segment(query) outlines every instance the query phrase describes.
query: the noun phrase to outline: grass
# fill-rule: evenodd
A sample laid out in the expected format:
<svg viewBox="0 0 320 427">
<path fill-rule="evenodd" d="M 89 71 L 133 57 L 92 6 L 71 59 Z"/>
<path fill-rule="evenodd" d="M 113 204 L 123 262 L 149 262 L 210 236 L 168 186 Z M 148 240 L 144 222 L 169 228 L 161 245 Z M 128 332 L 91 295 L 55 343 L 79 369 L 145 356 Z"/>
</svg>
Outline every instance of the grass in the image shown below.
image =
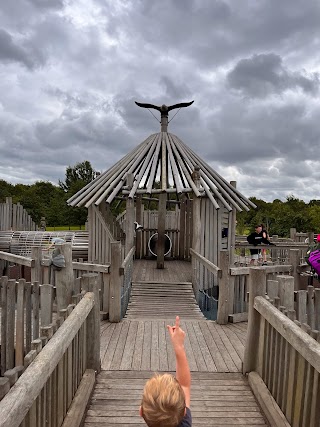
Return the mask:
<svg viewBox="0 0 320 427">
<path fill-rule="evenodd" d="M 74 225 L 70 226 L 66 225 L 64 226 L 46 227 L 46 231 L 66 231 L 85 230 L 85 225 L 80 225 L 82 226 L 76 225 Z"/>
</svg>

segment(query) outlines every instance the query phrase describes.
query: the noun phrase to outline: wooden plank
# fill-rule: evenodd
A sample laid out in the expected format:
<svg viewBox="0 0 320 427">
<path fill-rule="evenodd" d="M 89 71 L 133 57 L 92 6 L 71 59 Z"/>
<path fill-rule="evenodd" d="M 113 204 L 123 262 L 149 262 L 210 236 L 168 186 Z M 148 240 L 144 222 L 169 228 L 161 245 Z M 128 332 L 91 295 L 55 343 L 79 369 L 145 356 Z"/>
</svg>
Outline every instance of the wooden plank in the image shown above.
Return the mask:
<svg viewBox="0 0 320 427">
<path fill-rule="evenodd" d="M 8 277 L 1 277 L 0 279 L 1 297 L 1 343 L 6 343 L 7 339 L 7 293 Z M 1 345 L 0 359 L 1 375 L 2 377 L 7 369 L 6 364 L 6 345 Z"/>
<path fill-rule="evenodd" d="M 6 344 L 6 370 L 14 368 L 14 349 L 15 327 L 15 290 L 16 282 L 13 278 L 7 281 L 7 289 L 6 293 L 7 299 L 6 303 L 7 319 Z"/>
<path fill-rule="evenodd" d="M 17 264 L 22 265 L 29 267 L 34 268 L 35 264 L 35 260 L 32 258 L 22 256 L 13 254 L 6 252 L 0 251 L 0 259 Z"/>
<path fill-rule="evenodd" d="M 24 355 L 24 301 L 25 283 L 25 279 L 20 279 L 17 285 L 17 305 L 16 328 L 16 337 L 15 360 L 15 366 L 19 366 L 23 365 Z"/>
<path fill-rule="evenodd" d="M 271 426 L 277 426 L 290 427 L 290 425 L 283 414 L 276 402 L 267 388 L 259 375 L 255 372 L 251 372 L 248 377 L 249 383 L 257 400 L 268 420 Z"/>
<path fill-rule="evenodd" d="M 62 427 L 77 427 L 80 425 L 83 418 L 85 414 L 86 407 L 91 395 L 95 382 L 95 372 L 92 370 L 86 370 L 82 378 L 81 382 L 66 416 L 62 425 Z"/>
</svg>

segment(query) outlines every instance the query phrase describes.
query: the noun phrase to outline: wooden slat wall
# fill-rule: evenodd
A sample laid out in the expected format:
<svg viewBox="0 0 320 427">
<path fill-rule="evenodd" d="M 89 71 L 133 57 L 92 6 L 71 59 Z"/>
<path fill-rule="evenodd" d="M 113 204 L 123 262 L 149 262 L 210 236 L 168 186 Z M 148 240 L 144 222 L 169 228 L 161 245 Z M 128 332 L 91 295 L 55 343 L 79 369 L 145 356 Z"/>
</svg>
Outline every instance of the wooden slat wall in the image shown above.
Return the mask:
<svg viewBox="0 0 320 427">
<path fill-rule="evenodd" d="M 110 263 L 111 259 L 111 249 L 110 245 L 111 241 L 110 234 L 111 236 L 111 231 L 107 232 L 108 226 L 101 215 L 98 215 L 98 208 L 91 205 L 88 209 L 88 222 L 89 240 L 88 257 L 89 261 L 99 264 L 105 264 Z"/>
<path fill-rule="evenodd" d="M 6 198 L 6 203 L 0 203 L 0 231 L 6 231 L 10 230 L 17 231 L 36 231 L 38 228 L 28 213 L 23 207 L 20 203 L 14 204 L 12 202 L 12 198 Z"/>
</svg>

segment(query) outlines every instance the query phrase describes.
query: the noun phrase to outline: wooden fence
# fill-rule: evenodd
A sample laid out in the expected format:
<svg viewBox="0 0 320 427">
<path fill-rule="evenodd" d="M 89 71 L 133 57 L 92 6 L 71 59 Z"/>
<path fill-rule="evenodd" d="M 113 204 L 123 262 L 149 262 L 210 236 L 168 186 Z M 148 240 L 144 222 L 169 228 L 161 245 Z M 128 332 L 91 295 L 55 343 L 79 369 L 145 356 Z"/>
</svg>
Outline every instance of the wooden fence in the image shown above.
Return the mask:
<svg viewBox="0 0 320 427">
<path fill-rule="evenodd" d="M 250 268 L 249 281 L 249 313 L 248 330 L 243 367 L 243 373 L 256 373 L 252 378 L 258 377 L 266 386 L 277 404 L 285 416 L 287 420 L 287 424 L 282 420 L 281 425 L 290 425 L 294 427 L 318 427 L 320 418 L 320 336 L 319 329 L 320 307 L 319 290 L 310 287 L 307 291 L 294 291 L 294 278 L 290 276 L 280 276 L 271 281 L 267 281 L 266 270 L 260 267 Z M 264 400 L 268 394 L 264 393 Z"/>
<path fill-rule="evenodd" d="M 86 404 L 95 381 L 95 371 L 100 372 L 100 321 L 98 284 L 94 275 L 87 275 L 82 278 L 84 288 L 82 293 L 73 297 L 77 302 L 60 311 L 55 322 L 41 331 L 43 335 L 32 343 L 32 349 L 24 358 L 24 364 L 22 368 L 18 367 L 7 374 L 1 381 L 2 400 L 0 402 L 0 427 L 7 427 L 25 426 L 54 427 L 67 426 L 79 426 L 84 413 Z M 22 376 L 17 377 L 23 371 Z"/>
<path fill-rule="evenodd" d="M 20 203 L 14 204 L 12 202 L 12 197 L 7 197 L 5 203 L 0 203 L 0 231 L 7 231 L 11 230 L 16 231 L 30 230 L 30 231 L 39 229 L 38 227 L 34 222 L 31 217 L 28 213 L 23 207 Z"/>
<path fill-rule="evenodd" d="M 221 251 L 220 253 L 218 266 L 214 264 L 191 248 L 190 251 L 192 258 L 192 280 L 195 296 L 200 307 L 207 318 L 211 319 L 223 324 L 230 322 L 235 322 L 246 321 L 248 318 L 248 310 L 247 306 L 249 287 L 248 282 L 251 267 L 235 267 L 231 264 L 228 251 Z M 295 291 L 306 287 L 307 281 L 300 275 L 308 266 L 300 264 L 300 252 L 296 249 L 289 249 L 289 264 L 269 265 L 263 267 L 269 280 L 272 279 L 277 275 L 282 274 L 289 274 L 293 276 L 295 285 Z M 301 299 L 305 293 L 301 293 Z"/>
</svg>

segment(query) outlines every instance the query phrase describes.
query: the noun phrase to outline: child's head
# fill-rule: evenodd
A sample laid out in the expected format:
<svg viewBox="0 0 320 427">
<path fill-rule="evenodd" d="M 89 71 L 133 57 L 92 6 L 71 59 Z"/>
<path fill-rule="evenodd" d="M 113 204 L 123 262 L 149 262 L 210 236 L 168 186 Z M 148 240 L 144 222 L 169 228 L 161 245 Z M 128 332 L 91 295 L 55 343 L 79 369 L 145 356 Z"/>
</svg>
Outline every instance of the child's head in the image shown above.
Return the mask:
<svg viewBox="0 0 320 427">
<path fill-rule="evenodd" d="M 140 412 L 145 421 L 149 427 L 177 427 L 184 416 L 186 407 L 185 402 L 185 396 L 182 387 L 173 375 L 169 374 L 165 374 L 161 375 L 157 374 L 147 381 L 144 388 Z"/>
</svg>

